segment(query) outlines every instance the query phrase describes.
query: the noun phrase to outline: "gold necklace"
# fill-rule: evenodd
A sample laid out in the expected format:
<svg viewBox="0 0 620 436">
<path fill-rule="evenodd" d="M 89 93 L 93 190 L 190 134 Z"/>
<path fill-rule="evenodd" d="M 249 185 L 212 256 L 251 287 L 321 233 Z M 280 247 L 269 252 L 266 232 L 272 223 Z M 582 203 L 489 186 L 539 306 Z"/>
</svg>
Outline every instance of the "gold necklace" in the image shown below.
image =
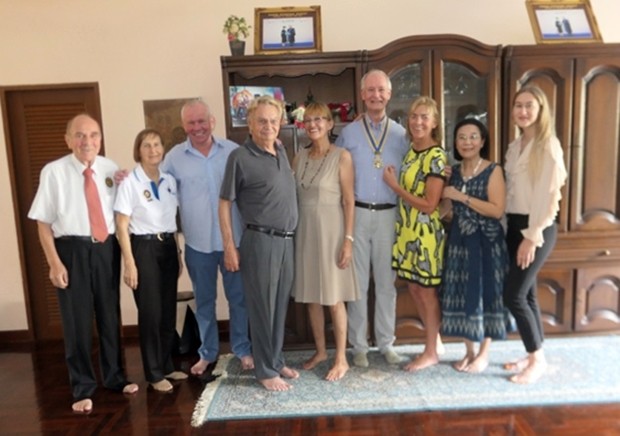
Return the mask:
<svg viewBox="0 0 620 436">
<path fill-rule="evenodd" d="M 325 162 L 327 155 L 330 153 L 331 149 L 330 147 L 323 156 L 317 170 L 311 178 L 307 187 L 304 183 L 306 173 L 310 159 L 310 153 L 308 153 L 302 174 L 300 178 L 300 185 L 303 189 L 308 190 L 312 185 L 315 179 L 320 172 Z"/>
</svg>

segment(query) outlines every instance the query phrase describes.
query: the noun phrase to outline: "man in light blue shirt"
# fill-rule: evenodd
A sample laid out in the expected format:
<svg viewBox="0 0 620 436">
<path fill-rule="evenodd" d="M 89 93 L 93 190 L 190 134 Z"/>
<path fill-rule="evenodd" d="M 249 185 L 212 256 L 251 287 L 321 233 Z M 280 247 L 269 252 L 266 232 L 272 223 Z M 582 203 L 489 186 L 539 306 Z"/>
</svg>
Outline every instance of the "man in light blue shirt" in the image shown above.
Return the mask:
<svg viewBox="0 0 620 436">
<path fill-rule="evenodd" d="M 405 129 L 386 115 L 386 107 L 391 96 L 391 83 L 387 74 L 379 70 L 370 70 L 361 80 L 361 96 L 367 110 L 363 117 L 345 127 L 335 143 L 351 152 L 355 169 L 355 226 L 354 261 L 361 293 L 361 300 L 347 303 L 348 315 L 348 337 L 354 351 L 353 362 L 358 367 L 368 367 L 368 309 L 367 305 L 370 269 L 372 264 L 375 292 L 374 335 L 377 347 L 389 363 L 394 364 L 403 360 L 393 349 L 395 334 L 396 290 L 394 285 L 395 273 L 391 268 L 392 250 L 395 237 L 396 195 L 382 179 L 385 166 L 392 165 L 399 171 L 403 158 L 409 147 Z"/>
<path fill-rule="evenodd" d="M 248 335 L 248 320 L 240 272 L 229 272 L 224 268 L 223 248 L 218 215 L 219 195 L 228 156 L 238 145 L 232 141 L 214 137 L 212 133 L 215 125 L 215 120 L 207 105 L 200 100 L 192 100 L 184 105 L 181 111 L 183 127 L 188 136 L 187 140 L 174 146 L 165 156 L 161 169 L 176 178 L 181 220 L 181 228 L 185 241 L 185 260 L 192 283 L 197 307 L 196 316 L 202 343 L 199 349 L 199 361 L 190 369 L 193 375 L 202 375 L 210 364 L 216 360 L 219 352 L 218 328 L 215 307 L 217 292 L 218 269 L 222 276 L 225 293 L 229 306 L 231 351 L 241 360 L 243 369 L 250 369 L 254 367 Z M 232 218 L 237 248 L 243 228 L 238 210 L 233 205 Z"/>
</svg>

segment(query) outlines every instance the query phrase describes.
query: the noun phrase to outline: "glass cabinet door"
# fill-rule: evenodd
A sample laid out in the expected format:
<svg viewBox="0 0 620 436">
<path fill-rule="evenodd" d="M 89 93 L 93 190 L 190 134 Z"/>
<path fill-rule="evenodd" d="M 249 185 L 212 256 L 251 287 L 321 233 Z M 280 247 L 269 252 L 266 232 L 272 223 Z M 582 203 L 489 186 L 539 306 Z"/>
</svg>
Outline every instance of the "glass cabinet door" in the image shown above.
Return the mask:
<svg viewBox="0 0 620 436">
<path fill-rule="evenodd" d="M 489 112 L 488 103 L 488 81 L 487 76 L 479 76 L 474 71 L 459 63 L 451 62 L 442 62 L 443 86 L 443 102 L 440 102 L 443 114 L 444 140 L 444 146 L 448 154 L 450 163 L 454 162 L 453 156 L 454 144 L 454 127 L 459 121 L 465 118 L 475 118 L 482 122 L 488 129 L 488 116 Z"/>
<path fill-rule="evenodd" d="M 392 85 L 392 95 L 387 110 L 388 117 L 396 121 L 407 128 L 407 119 L 409 108 L 413 100 L 421 95 L 422 82 L 421 63 L 413 63 L 406 66 L 393 72 L 390 77 Z"/>
</svg>

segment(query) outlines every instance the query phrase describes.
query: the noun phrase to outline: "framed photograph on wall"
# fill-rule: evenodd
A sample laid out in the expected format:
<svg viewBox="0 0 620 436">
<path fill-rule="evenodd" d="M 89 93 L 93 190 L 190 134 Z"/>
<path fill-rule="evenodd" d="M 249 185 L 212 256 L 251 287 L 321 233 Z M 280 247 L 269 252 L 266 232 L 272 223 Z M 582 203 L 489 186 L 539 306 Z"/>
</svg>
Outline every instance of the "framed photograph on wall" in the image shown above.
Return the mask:
<svg viewBox="0 0 620 436">
<path fill-rule="evenodd" d="M 526 0 L 526 5 L 537 43 L 598 42 L 602 40 L 589 0 Z"/>
<path fill-rule="evenodd" d="M 247 126 L 247 110 L 252 100 L 261 96 L 268 95 L 280 101 L 284 102 L 284 96 L 283 89 L 279 87 L 242 86 L 229 86 L 229 92 L 230 114 L 233 127 Z"/>
<path fill-rule="evenodd" d="M 322 51 L 320 6 L 303 7 L 255 8 L 255 36 L 254 41 L 255 45 L 254 54 L 310 53 Z"/>
</svg>

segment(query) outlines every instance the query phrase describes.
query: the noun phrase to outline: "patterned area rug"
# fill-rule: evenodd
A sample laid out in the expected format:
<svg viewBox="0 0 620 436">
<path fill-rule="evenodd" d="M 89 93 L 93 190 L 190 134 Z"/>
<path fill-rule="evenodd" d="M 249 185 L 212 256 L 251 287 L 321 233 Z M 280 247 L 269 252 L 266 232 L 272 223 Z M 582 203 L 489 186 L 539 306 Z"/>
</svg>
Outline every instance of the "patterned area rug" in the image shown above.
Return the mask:
<svg viewBox="0 0 620 436">
<path fill-rule="evenodd" d="M 620 402 L 620 336 L 589 337 L 549 339 L 544 343 L 549 366 L 544 377 L 535 384 L 522 386 L 507 381 L 509 373 L 502 368 L 503 363 L 521 358 L 524 354 L 522 342 L 515 340 L 492 343 L 490 366 L 481 374 L 458 373 L 450 364 L 464 356 L 464 344 L 446 344 L 446 352 L 441 358 L 440 364 L 417 373 L 404 372 L 399 365 L 389 365 L 375 349 L 368 354 L 370 366 L 364 369 L 352 367 L 342 380 L 333 383 L 323 380 L 329 365 L 326 361 L 311 371 L 300 370 L 300 378 L 291 382 L 295 388 L 286 392 L 268 392 L 256 381 L 252 373 L 241 371 L 240 361 L 230 355 L 221 357 L 214 372 L 218 377 L 207 385 L 196 406 L 191 423 L 196 427 L 211 420 L 250 419 L 278 417 L 370 414 L 459 409 L 496 408 L 506 407 Z M 311 355 L 311 351 L 286 352 L 287 365 L 297 368 Z M 422 351 L 422 345 L 396 346 L 397 352 L 409 359 Z"/>
</svg>

